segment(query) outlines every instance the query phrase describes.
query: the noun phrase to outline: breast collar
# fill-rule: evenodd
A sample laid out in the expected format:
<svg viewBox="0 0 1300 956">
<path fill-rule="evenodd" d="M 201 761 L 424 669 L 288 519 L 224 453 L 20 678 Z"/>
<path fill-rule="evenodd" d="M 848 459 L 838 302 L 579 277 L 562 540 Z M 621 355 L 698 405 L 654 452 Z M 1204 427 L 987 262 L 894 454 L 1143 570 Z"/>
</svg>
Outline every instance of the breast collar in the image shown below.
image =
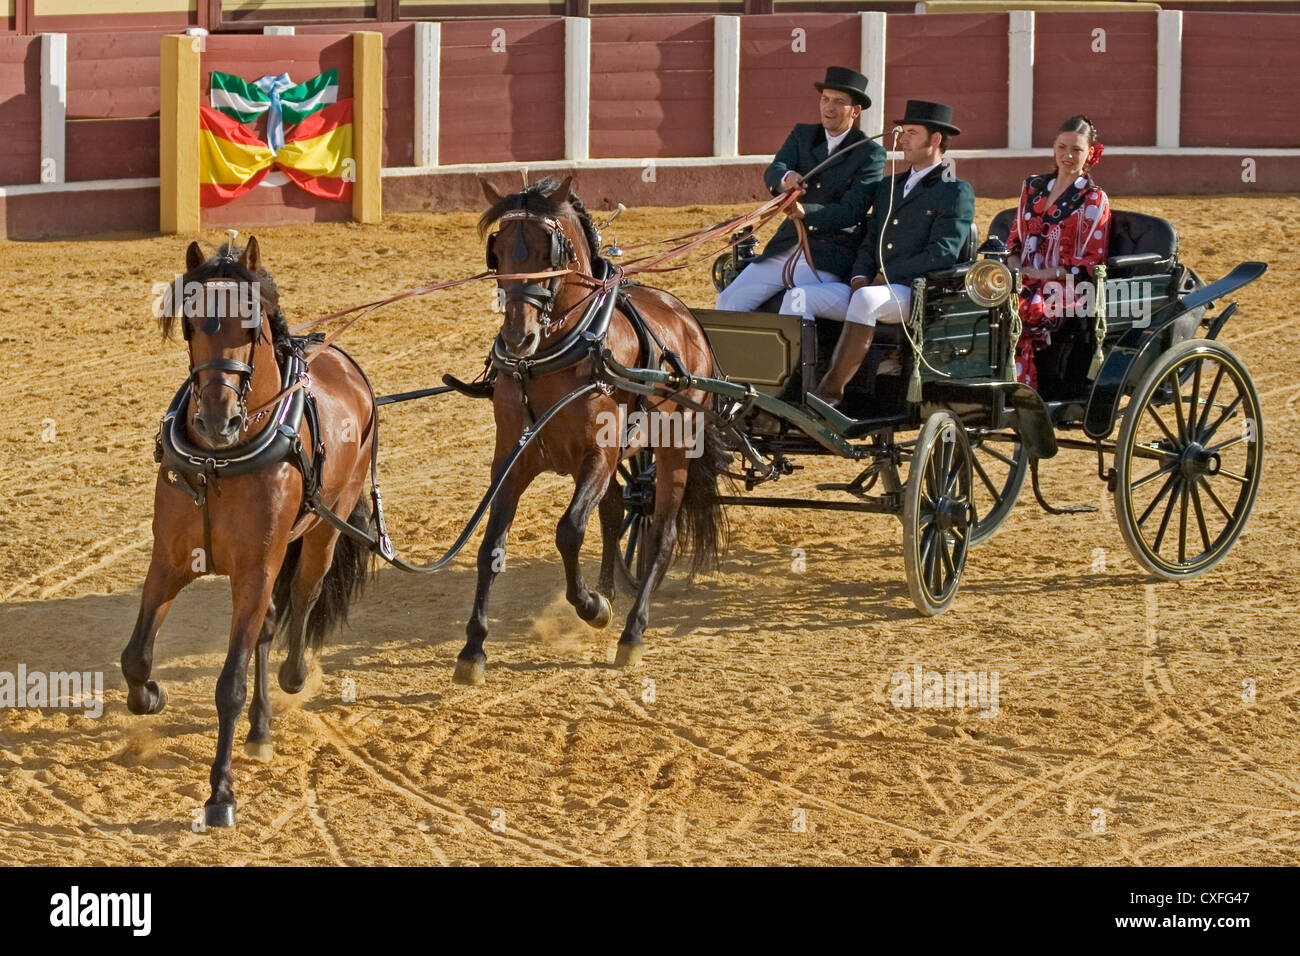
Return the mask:
<svg viewBox="0 0 1300 956">
<path fill-rule="evenodd" d="M 208 479 L 249 474 L 289 458 L 299 434 L 308 390 L 298 388 L 282 399 L 273 413 L 271 423 L 249 441 L 230 449 L 216 450 L 203 448 L 190 441 L 186 433 L 186 415 L 193 381 L 191 377 L 180 387 L 162 420 L 156 442 L 155 460 L 191 479 L 204 474 Z M 305 362 L 296 354 L 290 354 L 282 370 L 282 388 L 288 388 L 306 369 Z M 169 484 L 177 483 L 169 476 Z"/>
<path fill-rule="evenodd" d="M 589 355 L 595 343 L 602 343 L 609 329 L 619 291 L 617 287 L 603 290 L 592 298 L 579 321 L 558 340 L 545 350 L 523 359 L 515 359 L 508 355 L 500 335 L 493 342 L 490 360 L 494 368 L 512 376 L 525 378 L 554 373 L 575 365 Z M 593 263 L 595 277 L 603 282 L 608 273 L 608 263 L 598 256 Z"/>
</svg>

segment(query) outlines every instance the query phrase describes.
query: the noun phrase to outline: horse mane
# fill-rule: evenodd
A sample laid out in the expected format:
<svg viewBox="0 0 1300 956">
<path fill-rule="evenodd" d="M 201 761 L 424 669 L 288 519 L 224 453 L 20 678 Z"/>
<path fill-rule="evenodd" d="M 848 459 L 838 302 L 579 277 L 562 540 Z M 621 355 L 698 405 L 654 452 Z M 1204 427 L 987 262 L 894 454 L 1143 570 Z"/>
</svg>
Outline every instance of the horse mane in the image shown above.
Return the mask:
<svg viewBox="0 0 1300 956">
<path fill-rule="evenodd" d="M 196 267 L 184 273 L 181 279 L 182 288 L 191 282 L 201 283 L 213 278 L 226 278 L 245 283 L 257 283 L 265 313 L 271 329 L 272 341 L 278 363 L 283 362 L 293 349 L 288 322 L 279 304 L 278 289 L 272 277 L 265 269 L 249 270 L 239 260 L 245 250 L 228 242 L 222 244 L 215 254 Z M 184 322 L 181 312 L 181 303 L 171 302 L 172 288 L 169 287 L 165 308 L 159 318 L 159 328 L 164 339 L 171 339 L 177 318 Z"/>
<path fill-rule="evenodd" d="M 569 202 L 557 201 L 546 195 L 561 184 L 553 178 L 546 178 L 527 185 L 521 192 L 505 196 L 489 208 L 478 220 L 478 230 L 481 238 L 507 212 L 521 209 L 540 216 L 558 217 L 565 214 L 566 208 L 574 214 L 578 220 L 589 248 L 590 255 L 594 258 L 599 255 L 600 238 L 590 214 L 578 195 L 572 192 Z"/>
</svg>

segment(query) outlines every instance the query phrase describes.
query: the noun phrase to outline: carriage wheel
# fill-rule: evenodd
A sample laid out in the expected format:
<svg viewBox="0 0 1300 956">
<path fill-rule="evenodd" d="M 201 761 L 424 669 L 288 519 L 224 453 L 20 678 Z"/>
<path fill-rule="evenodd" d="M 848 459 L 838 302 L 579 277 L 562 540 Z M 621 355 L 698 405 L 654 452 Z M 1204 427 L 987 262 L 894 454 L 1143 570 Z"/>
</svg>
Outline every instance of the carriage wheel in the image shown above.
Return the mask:
<svg viewBox="0 0 1300 956">
<path fill-rule="evenodd" d="M 970 535 L 971 546 L 980 545 L 995 535 L 1010 515 L 1022 489 L 1029 469 L 1029 459 L 1021 442 L 996 442 L 982 437 L 972 441 L 972 464 L 974 472 L 974 500 L 977 525 Z"/>
<path fill-rule="evenodd" d="M 970 445 L 965 429 L 955 416 L 947 411 L 937 411 L 926 420 L 913 452 L 903 499 L 903 541 L 906 578 L 912 600 L 923 614 L 932 616 L 946 611 L 956 596 L 974 529 L 975 508 L 973 498 L 974 472 Z"/>
<path fill-rule="evenodd" d="M 1121 533 L 1133 557 L 1150 572 L 1170 580 L 1188 579 L 1207 571 L 1223 558 L 1241 533 L 1257 494 L 1262 471 L 1263 447 L 1262 420 L 1259 399 L 1248 372 L 1233 352 L 1215 340 L 1194 339 L 1177 345 L 1161 356 L 1140 382 L 1125 412 L 1115 451 L 1115 505 Z"/>
<path fill-rule="evenodd" d="M 622 580 L 634 594 L 639 592 L 647 560 L 647 551 L 645 544 L 654 510 L 656 473 L 652 454 L 648 449 L 636 453 L 629 459 L 619 464 L 619 474 L 623 490 L 624 516 L 619 533 L 616 567 Z"/>
</svg>

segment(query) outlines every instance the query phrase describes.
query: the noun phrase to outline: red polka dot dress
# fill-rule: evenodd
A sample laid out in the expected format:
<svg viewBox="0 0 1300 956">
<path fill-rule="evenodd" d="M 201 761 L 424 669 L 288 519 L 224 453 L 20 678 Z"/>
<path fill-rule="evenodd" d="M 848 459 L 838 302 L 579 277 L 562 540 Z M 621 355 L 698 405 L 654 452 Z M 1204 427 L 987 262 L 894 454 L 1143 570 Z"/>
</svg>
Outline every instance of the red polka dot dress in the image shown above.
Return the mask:
<svg viewBox="0 0 1300 956">
<path fill-rule="evenodd" d="M 1063 269 L 1063 279 L 1025 279 L 1019 306 L 1023 329 L 1017 350 L 1016 379 L 1037 388 L 1037 374 L 1033 352 L 1049 343 L 1051 335 L 1073 315 L 1092 315 L 1094 269 L 1107 258 L 1110 217 L 1108 197 L 1086 173 L 1077 178 L 1055 202 L 1048 206 L 1048 197 L 1056 182 L 1056 173 L 1032 176 L 1025 181 L 1014 225 L 1007 240 L 1008 252 L 1020 256 L 1022 269 Z"/>
</svg>

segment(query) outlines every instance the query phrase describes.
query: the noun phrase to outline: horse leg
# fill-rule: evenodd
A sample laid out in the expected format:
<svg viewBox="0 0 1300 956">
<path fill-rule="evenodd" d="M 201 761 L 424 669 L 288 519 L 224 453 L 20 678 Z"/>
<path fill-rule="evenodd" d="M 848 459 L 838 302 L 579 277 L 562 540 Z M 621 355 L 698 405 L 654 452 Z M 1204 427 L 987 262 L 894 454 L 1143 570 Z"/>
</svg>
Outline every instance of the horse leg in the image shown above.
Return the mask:
<svg viewBox="0 0 1300 956">
<path fill-rule="evenodd" d="M 650 560 L 618 644 L 615 666 L 622 667 L 635 665 L 641 659 L 643 647 L 643 633 L 648 624 L 649 602 L 655 587 L 671 565 L 677 541 L 676 519 L 684 497 L 687 474 L 687 462 L 683 449 L 661 448 L 655 451 L 656 475 L 655 509 L 646 543 Z"/>
<path fill-rule="evenodd" d="M 591 456 L 575 483 L 575 490 L 570 504 L 557 525 L 556 544 L 564 565 L 567 585 L 566 596 L 581 620 L 598 629 L 605 627 L 612 618 L 612 608 L 608 599 L 600 592 L 591 590 L 586 583 L 580 567 L 580 553 L 592 512 L 604 499 L 611 482 L 606 459 L 602 456 Z M 603 528 L 603 540 L 607 545 L 609 537 L 607 529 Z"/>
<path fill-rule="evenodd" d="M 311 613 L 320 596 L 323 582 L 332 562 L 339 533 L 322 521 L 304 535 L 290 589 L 290 621 L 288 629 L 289 646 L 287 655 L 279 670 L 278 679 L 282 690 L 291 694 L 300 693 L 306 681 L 309 667 L 307 656 L 308 635 L 307 631 Z"/>
<path fill-rule="evenodd" d="M 247 673 L 249 657 L 262 632 L 262 627 L 271 599 L 277 568 L 237 569 L 231 576 L 234 607 L 228 653 L 216 686 L 216 702 L 219 726 L 216 754 L 210 775 L 211 793 L 205 807 L 205 822 L 208 827 L 234 826 L 235 821 L 235 801 L 233 791 L 233 776 L 230 766 L 236 725 L 247 696 Z"/>
<path fill-rule="evenodd" d="M 273 602 L 268 607 L 256 648 L 255 659 L 254 694 L 248 710 L 249 730 L 245 743 L 245 754 L 253 760 L 269 761 L 274 754 L 270 734 L 270 726 L 272 714 L 267 678 L 268 654 L 274 633 L 275 606 Z"/>
<path fill-rule="evenodd" d="M 599 515 L 602 537 L 602 554 L 598 590 L 611 602 L 615 596 L 615 562 L 617 557 L 619 536 L 624 515 L 624 509 L 622 489 L 618 482 L 611 476 L 606 491 L 599 504 Z"/>
<path fill-rule="evenodd" d="M 166 696 L 161 686 L 150 679 L 155 637 L 180 590 L 197 576 L 183 561 L 179 566 L 164 553 L 156 541 L 143 590 L 137 620 L 131 637 L 121 656 L 121 668 L 128 685 L 127 703 L 129 711 L 138 715 L 159 713 L 165 705 Z"/>
<path fill-rule="evenodd" d="M 476 594 L 472 611 L 466 628 L 467 642 L 459 653 L 453 679 L 456 684 L 479 685 L 485 681 L 486 656 L 482 646 L 487 635 L 487 600 L 495 577 L 504 566 L 505 546 L 507 535 L 516 513 L 519 499 L 535 473 L 520 477 L 513 473 L 504 482 L 491 507 L 485 533 L 478 553 Z"/>
</svg>

